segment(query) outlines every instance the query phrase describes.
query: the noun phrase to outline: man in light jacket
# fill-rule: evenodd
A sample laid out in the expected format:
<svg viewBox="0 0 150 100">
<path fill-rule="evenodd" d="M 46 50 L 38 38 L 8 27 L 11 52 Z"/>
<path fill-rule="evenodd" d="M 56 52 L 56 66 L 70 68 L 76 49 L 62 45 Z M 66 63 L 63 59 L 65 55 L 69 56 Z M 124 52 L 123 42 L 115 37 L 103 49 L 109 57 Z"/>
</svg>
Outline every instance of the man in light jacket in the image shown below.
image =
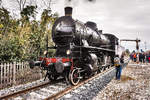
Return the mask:
<svg viewBox="0 0 150 100">
<path fill-rule="evenodd" d="M 119 80 L 120 80 L 121 76 L 122 67 L 120 61 L 119 55 L 116 55 L 114 59 L 114 64 L 116 68 L 116 79 Z"/>
</svg>

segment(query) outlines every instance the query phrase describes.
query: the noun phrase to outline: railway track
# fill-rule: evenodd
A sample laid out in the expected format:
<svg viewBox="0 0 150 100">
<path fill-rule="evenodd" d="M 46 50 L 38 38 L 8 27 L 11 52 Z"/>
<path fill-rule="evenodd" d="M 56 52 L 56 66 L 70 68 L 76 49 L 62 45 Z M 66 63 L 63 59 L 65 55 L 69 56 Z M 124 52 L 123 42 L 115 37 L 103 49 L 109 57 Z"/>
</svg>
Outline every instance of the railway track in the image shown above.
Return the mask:
<svg viewBox="0 0 150 100">
<path fill-rule="evenodd" d="M 30 91 L 36 90 L 36 89 L 44 87 L 48 85 L 54 84 L 59 81 L 54 82 L 50 83 L 49 81 L 42 83 L 35 86 L 30 87 L 22 90 L 17 91 L 13 93 L 10 93 L 6 95 L 0 96 L 0 100 L 5 99 L 7 99 L 18 96 L 20 94 L 26 93 Z"/>
<path fill-rule="evenodd" d="M 63 80 L 59 80 L 55 82 L 46 82 L 33 87 L 29 88 L 13 93 L 6 95 L 0 97 L 0 100 L 2 99 L 6 100 L 5 99 L 21 100 L 19 99 L 24 100 L 24 99 L 27 100 L 32 100 L 30 99 L 35 100 L 39 99 L 50 100 L 54 100 L 59 98 L 77 88 L 83 85 L 96 78 L 97 77 L 99 77 L 110 71 L 114 70 L 114 67 L 110 67 L 110 68 L 88 79 L 86 79 L 80 82 L 77 86 L 67 85 L 66 82 L 61 81 Z"/>
<path fill-rule="evenodd" d="M 102 72 L 92 77 L 81 82 L 77 85 L 75 86 L 71 86 L 65 89 L 64 90 L 57 93 L 46 98 L 45 100 L 55 100 L 66 94 L 79 87 L 83 85 L 84 84 L 85 84 L 94 79 L 97 77 L 98 77 L 102 75 L 107 72 L 112 71 L 110 70 L 114 69 L 114 67 L 113 67 L 109 68 L 109 69 Z"/>
</svg>

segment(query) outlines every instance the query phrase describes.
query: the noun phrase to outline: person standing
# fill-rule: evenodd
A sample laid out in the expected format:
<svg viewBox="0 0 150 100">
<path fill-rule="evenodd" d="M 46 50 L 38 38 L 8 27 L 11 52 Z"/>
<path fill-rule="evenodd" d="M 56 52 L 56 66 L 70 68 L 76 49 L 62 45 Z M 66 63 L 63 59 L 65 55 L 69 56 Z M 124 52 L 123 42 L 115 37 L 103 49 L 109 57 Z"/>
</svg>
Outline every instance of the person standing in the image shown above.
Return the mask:
<svg viewBox="0 0 150 100">
<path fill-rule="evenodd" d="M 122 54 L 120 60 L 121 65 L 124 66 L 122 65 L 124 62 L 124 54 Z"/>
<path fill-rule="evenodd" d="M 134 62 L 136 62 L 137 58 L 137 54 L 135 52 L 133 55 Z"/>
<path fill-rule="evenodd" d="M 150 54 L 146 53 L 146 63 L 149 63 L 149 55 Z"/>
<path fill-rule="evenodd" d="M 116 79 L 119 80 L 120 80 L 121 76 L 122 67 L 120 61 L 119 55 L 116 55 L 114 59 L 114 65 L 116 69 Z"/>
<path fill-rule="evenodd" d="M 139 53 L 139 62 L 142 63 L 143 56 L 142 53 Z"/>
<path fill-rule="evenodd" d="M 148 58 L 150 64 L 150 52 Z"/>
</svg>

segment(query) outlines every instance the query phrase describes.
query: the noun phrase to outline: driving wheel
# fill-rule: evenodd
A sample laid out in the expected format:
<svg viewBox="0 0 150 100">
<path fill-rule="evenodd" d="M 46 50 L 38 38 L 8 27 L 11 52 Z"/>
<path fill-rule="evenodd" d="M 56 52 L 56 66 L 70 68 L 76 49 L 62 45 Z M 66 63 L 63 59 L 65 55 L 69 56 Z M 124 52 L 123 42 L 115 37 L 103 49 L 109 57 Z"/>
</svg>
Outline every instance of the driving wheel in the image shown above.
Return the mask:
<svg viewBox="0 0 150 100">
<path fill-rule="evenodd" d="M 73 69 L 69 74 L 69 78 L 72 85 L 77 85 L 78 84 L 80 80 L 80 76 L 79 69 Z"/>
</svg>

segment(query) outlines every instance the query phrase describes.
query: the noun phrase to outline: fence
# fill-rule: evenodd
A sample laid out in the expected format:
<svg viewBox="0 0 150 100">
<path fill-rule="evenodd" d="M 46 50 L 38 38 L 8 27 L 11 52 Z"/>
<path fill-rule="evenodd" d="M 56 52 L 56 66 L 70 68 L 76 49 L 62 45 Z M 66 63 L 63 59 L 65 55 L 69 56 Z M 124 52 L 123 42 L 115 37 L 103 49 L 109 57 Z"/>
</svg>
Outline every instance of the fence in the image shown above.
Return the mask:
<svg viewBox="0 0 150 100">
<path fill-rule="evenodd" d="M 28 62 L 14 62 L 12 63 L 0 63 L 0 88 L 4 88 L 9 86 L 16 85 L 21 83 L 25 83 L 26 82 L 35 80 L 39 79 L 43 77 L 42 75 L 39 75 L 39 71 L 41 70 L 36 70 L 36 73 L 35 70 L 31 70 L 29 67 L 29 66 Z"/>
</svg>

